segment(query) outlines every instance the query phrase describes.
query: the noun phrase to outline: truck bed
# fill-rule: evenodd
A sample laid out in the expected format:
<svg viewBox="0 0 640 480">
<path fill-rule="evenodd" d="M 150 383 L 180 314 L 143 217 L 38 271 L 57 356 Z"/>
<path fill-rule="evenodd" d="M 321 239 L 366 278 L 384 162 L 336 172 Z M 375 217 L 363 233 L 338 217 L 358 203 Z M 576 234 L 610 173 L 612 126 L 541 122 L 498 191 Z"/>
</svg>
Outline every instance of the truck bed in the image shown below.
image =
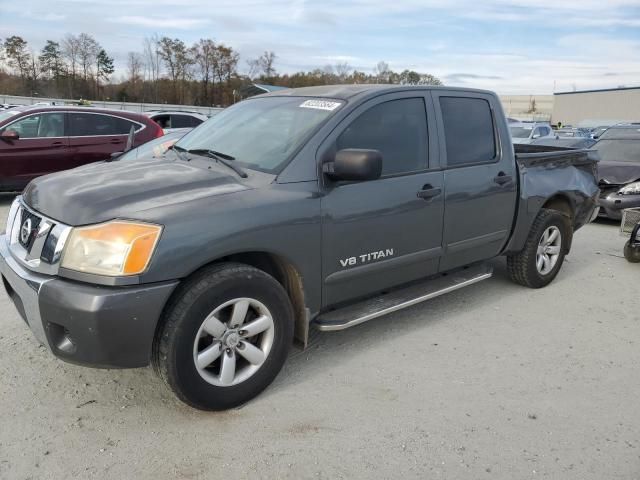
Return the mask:
<svg viewBox="0 0 640 480">
<path fill-rule="evenodd" d="M 528 167 L 555 162 L 559 164 L 558 166 L 571 165 L 581 165 L 594 164 L 599 160 L 599 156 L 596 150 L 588 149 L 576 149 L 576 148 L 541 145 L 514 144 L 514 149 L 517 163 L 521 166 Z"/>
</svg>

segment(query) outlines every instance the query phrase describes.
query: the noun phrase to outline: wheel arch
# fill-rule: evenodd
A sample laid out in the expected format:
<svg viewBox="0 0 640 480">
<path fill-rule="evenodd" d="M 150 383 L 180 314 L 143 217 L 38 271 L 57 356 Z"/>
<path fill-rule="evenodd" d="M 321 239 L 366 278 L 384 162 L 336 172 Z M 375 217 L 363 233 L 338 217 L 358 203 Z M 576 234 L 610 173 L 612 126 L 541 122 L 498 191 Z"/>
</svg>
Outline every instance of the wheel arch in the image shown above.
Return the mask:
<svg viewBox="0 0 640 480">
<path fill-rule="evenodd" d="M 269 251 L 252 250 L 235 252 L 213 259 L 191 272 L 186 278 L 211 265 L 229 262 L 240 263 L 254 267 L 274 277 L 284 288 L 291 302 L 293 308 L 295 324 L 294 329 L 294 339 L 304 347 L 307 345 L 310 320 L 310 314 L 306 303 L 303 279 L 299 270 L 291 260 L 279 254 Z"/>
<path fill-rule="evenodd" d="M 575 222 L 575 206 L 569 196 L 561 193 L 558 193 L 547 199 L 540 209 L 553 210 L 558 212 L 567 218 L 568 225 L 567 232 L 568 238 L 564 248 L 566 254 L 568 254 L 571 248 L 573 237 L 573 233 Z"/>
</svg>

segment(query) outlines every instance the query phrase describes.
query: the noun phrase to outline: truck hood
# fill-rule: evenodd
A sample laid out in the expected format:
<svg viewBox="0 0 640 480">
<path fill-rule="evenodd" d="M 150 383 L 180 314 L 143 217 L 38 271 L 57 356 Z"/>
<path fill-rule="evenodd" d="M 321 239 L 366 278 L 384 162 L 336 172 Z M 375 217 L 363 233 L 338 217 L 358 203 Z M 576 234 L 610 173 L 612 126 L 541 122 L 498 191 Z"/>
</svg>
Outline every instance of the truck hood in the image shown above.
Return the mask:
<svg viewBox="0 0 640 480">
<path fill-rule="evenodd" d="M 240 178 L 226 167 L 208 159 L 194 157 L 191 161 L 173 160 L 173 153 L 160 158 L 144 157 L 133 160 L 94 163 L 66 171 L 37 178 L 28 185 L 23 194 L 24 201 L 32 208 L 55 220 L 74 226 L 101 222 L 117 218 L 135 219 L 138 212 L 178 203 L 251 189 L 251 177 L 259 174 L 253 171 L 245 183 L 240 183 Z"/>
<path fill-rule="evenodd" d="M 640 179 L 640 163 L 620 162 L 601 162 L 598 163 L 598 177 L 599 182 L 610 184 L 619 185 L 631 183 Z"/>
</svg>

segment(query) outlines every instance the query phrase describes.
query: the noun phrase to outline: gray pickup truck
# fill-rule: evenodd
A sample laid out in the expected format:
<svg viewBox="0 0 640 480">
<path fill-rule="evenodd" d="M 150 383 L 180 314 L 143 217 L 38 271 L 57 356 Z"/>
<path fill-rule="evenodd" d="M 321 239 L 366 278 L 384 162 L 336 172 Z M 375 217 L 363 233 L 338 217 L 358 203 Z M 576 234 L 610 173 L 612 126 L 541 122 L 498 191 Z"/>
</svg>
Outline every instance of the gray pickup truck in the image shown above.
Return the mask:
<svg viewBox="0 0 640 480">
<path fill-rule="evenodd" d="M 595 173 L 597 162 L 591 151 L 522 146 L 515 152 L 498 98 L 492 92 L 452 88 L 367 85 L 349 85 L 286 90 L 239 102 L 190 132 L 161 157 L 147 156 L 93 164 L 33 180 L 11 206 L 5 236 L 0 237 L 0 270 L 7 293 L 34 334 L 55 356 L 73 363 L 106 368 L 142 367 L 152 363 L 161 377 L 181 400 L 199 409 L 224 409 L 244 403 L 267 387 L 280 370 L 295 339 L 305 346 L 309 329 L 340 330 L 488 278 L 492 272 L 487 260 L 506 255 L 509 275 L 516 283 L 535 288 L 546 286 L 556 276 L 571 245 L 573 232 L 593 219 L 598 192 Z"/>
</svg>

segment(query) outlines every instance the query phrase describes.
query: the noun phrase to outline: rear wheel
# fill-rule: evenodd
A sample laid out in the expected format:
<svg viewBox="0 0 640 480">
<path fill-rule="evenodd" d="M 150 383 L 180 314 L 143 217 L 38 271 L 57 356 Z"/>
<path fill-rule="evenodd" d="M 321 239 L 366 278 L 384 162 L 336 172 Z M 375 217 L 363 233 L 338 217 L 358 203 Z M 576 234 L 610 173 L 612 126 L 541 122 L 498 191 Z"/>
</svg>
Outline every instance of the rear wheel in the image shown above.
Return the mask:
<svg viewBox="0 0 640 480">
<path fill-rule="evenodd" d="M 557 275 L 563 263 L 570 235 L 570 225 L 568 219 L 560 213 L 554 210 L 542 209 L 534 221 L 523 250 L 516 254 L 507 256 L 507 265 L 510 278 L 516 283 L 533 288 L 540 288 L 549 284 Z"/>
<path fill-rule="evenodd" d="M 235 407 L 256 396 L 273 381 L 284 363 L 293 337 L 293 316 L 291 304 L 282 286 L 272 277 L 260 270 L 241 264 L 219 264 L 201 271 L 183 285 L 165 314 L 165 322 L 156 339 L 154 361 L 156 369 L 167 384 L 182 401 L 196 408 L 207 410 L 220 410 Z"/>
</svg>

